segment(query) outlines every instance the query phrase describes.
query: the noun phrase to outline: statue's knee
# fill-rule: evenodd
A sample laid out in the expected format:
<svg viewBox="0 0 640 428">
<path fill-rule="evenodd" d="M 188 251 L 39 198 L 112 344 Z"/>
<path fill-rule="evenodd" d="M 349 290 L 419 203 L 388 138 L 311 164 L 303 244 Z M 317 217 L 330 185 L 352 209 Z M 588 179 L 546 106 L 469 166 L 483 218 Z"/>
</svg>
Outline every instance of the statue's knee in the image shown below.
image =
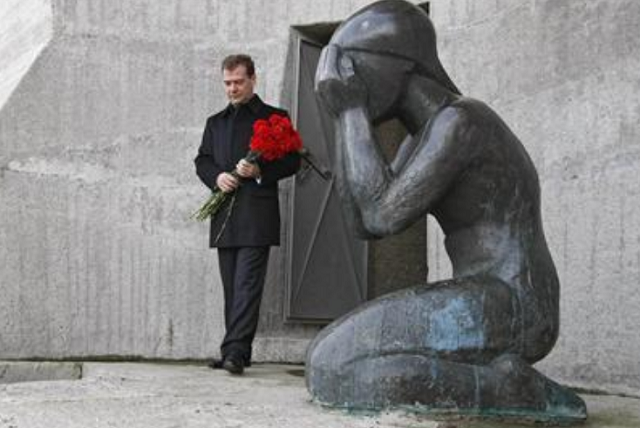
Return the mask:
<svg viewBox="0 0 640 428">
<path fill-rule="evenodd" d="M 313 365 L 321 365 L 326 368 L 330 365 L 334 367 L 343 367 L 353 361 L 361 358 L 366 355 L 371 356 L 380 351 L 383 343 L 382 335 L 392 336 L 396 334 L 384 328 L 384 320 L 389 317 L 385 312 L 388 306 L 383 302 L 373 301 L 362 306 L 356 311 L 352 312 L 349 316 L 338 321 L 325 328 L 312 343 L 309 349 L 307 357 L 307 363 Z"/>
</svg>

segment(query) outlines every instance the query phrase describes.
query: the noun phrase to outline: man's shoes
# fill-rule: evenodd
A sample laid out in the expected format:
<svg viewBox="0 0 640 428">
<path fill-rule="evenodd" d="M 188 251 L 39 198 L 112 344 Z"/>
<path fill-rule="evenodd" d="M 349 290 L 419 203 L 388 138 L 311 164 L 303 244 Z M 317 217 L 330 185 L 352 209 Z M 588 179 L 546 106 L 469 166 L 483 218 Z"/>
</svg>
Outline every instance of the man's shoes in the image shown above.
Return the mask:
<svg viewBox="0 0 640 428">
<path fill-rule="evenodd" d="M 231 357 L 221 359 L 213 358 L 207 362 L 207 366 L 212 369 L 224 369 L 232 373 L 236 374 L 241 374 L 245 368 L 251 367 L 251 360 L 248 358 L 242 358 L 235 356 L 229 356 Z M 233 360 L 227 364 L 229 368 L 225 367 L 225 361 L 228 359 Z M 237 373 L 240 366 L 242 367 L 239 371 L 239 373 Z M 240 361 L 243 364 L 239 364 Z M 230 369 L 232 367 L 234 368 Z"/>
<path fill-rule="evenodd" d="M 223 368 L 228 372 L 235 375 L 239 375 L 243 374 L 244 370 L 245 364 L 243 359 L 232 355 L 225 357 L 225 358 L 222 364 L 222 368 Z"/>
</svg>

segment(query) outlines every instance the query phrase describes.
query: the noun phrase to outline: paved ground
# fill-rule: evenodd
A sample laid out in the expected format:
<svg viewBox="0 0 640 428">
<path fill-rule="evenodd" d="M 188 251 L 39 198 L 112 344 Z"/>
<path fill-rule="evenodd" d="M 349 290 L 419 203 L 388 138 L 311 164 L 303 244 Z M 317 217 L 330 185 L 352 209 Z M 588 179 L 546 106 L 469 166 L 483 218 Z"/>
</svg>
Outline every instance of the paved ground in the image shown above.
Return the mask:
<svg viewBox="0 0 640 428">
<path fill-rule="evenodd" d="M 438 422 L 397 412 L 374 415 L 351 414 L 341 411 L 324 409 L 310 402 L 304 386 L 301 366 L 257 365 L 247 371 L 244 377 L 236 377 L 198 365 L 118 363 L 85 363 L 83 379 L 17 383 L 0 385 L 0 428 L 197 428 L 268 427 L 287 428 L 380 428 L 384 427 L 411 428 L 505 428 L 518 426 L 510 423 L 450 421 Z M 583 395 L 589 406 L 590 420 L 584 427 L 611 428 L 640 428 L 640 399 L 589 395 Z"/>
</svg>

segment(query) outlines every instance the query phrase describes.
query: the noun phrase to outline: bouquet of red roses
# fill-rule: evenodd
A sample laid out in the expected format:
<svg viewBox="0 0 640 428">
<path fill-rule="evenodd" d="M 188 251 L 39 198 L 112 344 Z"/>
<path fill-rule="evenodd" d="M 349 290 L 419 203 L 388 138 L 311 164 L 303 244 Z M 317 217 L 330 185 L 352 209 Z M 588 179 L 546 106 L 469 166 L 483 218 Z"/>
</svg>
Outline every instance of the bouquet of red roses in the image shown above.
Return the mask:
<svg viewBox="0 0 640 428">
<path fill-rule="evenodd" d="M 267 119 L 261 119 L 256 121 L 253 126 L 253 135 L 250 142 L 250 151 L 244 159 L 249 162 L 256 162 L 260 157 L 266 161 L 274 161 L 283 158 L 288 153 L 303 152 L 302 141 L 299 134 L 293 127 L 290 120 L 286 116 L 274 114 Z M 227 193 L 215 188 L 211 196 L 193 216 L 197 220 L 203 221 L 210 217 L 216 216 L 231 198 L 231 205 L 226 218 L 230 215 L 236 191 Z M 230 173 L 238 178 L 237 172 L 235 170 Z"/>
</svg>

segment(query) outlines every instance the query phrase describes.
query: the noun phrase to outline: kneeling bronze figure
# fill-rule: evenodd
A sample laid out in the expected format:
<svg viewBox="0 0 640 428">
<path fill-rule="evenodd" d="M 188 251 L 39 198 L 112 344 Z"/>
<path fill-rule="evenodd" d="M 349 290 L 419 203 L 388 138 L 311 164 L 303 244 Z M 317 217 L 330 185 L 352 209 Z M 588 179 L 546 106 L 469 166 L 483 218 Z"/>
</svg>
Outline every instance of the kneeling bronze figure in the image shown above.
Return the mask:
<svg viewBox="0 0 640 428">
<path fill-rule="evenodd" d="M 331 112 L 337 130 L 335 171 L 341 198 L 357 235 L 370 240 L 398 233 L 432 213 L 446 234 L 445 246 L 453 267 L 453 279 L 420 285 L 407 284 L 407 288 L 365 304 L 325 328 L 310 346 L 307 358 L 307 387 L 316 400 L 327 405 L 357 409 L 376 409 L 411 406 L 415 410 L 434 413 L 525 418 L 536 421 L 569 422 L 586 419 L 586 405 L 574 392 L 553 382 L 530 366 L 551 352 L 559 333 L 559 281 L 542 228 L 538 174 L 523 145 L 496 113 L 484 103 L 461 95 L 438 60 L 434 28 L 428 16 L 419 7 L 401 0 L 383 0 L 358 11 L 339 27 L 321 55 L 316 77 L 316 92 L 325 108 Z M 373 132 L 374 126 L 393 117 L 402 122 L 409 134 L 391 163 L 386 161 Z"/>
</svg>

